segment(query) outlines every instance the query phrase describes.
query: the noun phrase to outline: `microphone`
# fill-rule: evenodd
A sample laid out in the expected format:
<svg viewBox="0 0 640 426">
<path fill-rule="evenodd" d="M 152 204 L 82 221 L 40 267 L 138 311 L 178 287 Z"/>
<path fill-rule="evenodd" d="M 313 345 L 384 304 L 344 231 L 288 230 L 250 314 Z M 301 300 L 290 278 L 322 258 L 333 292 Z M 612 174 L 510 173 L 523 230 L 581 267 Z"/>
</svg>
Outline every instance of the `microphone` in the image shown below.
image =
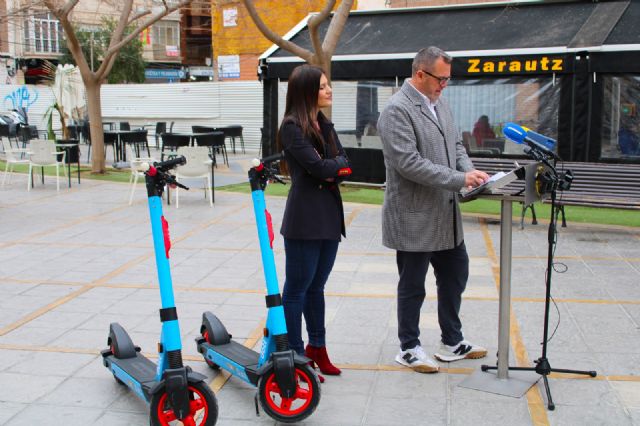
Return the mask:
<svg viewBox="0 0 640 426">
<path fill-rule="evenodd" d="M 556 145 L 556 140 L 532 131 L 527 128 L 514 123 L 508 122 L 503 129 L 503 133 L 506 138 L 518 144 L 526 144 L 533 150 L 537 150 L 557 160 L 561 160 L 553 150 Z"/>
</svg>

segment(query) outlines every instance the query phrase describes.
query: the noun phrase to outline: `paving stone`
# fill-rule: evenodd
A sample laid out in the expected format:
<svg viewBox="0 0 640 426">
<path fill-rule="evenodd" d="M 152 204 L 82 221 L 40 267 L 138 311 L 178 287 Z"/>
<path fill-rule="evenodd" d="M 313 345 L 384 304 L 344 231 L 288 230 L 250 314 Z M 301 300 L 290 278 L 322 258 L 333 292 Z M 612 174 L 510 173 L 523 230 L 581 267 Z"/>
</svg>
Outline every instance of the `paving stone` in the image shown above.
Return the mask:
<svg viewBox="0 0 640 426">
<path fill-rule="evenodd" d="M 44 425 L 50 425 L 81 426 L 89 424 L 95 424 L 96 419 L 101 416 L 102 410 L 93 408 L 89 408 L 70 406 L 55 404 L 51 405 L 47 404 L 32 404 L 12 418 L 10 420 L 8 424 L 12 426 L 25 426 L 37 424 Z"/>
<path fill-rule="evenodd" d="M 53 390 L 64 381 L 67 377 L 53 376 L 49 375 L 45 376 L 38 376 L 26 374 L 19 374 L 7 372 L 2 372 L 0 375 L 0 383 L 3 383 L 0 387 L 0 401 L 7 402 L 28 403 L 32 403 L 39 400 Z"/>
<path fill-rule="evenodd" d="M 29 406 L 25 403 L 21 403 L 0 401 L 0 424 L 8 424 L 9 419 L 13 417 L 22 410 Z"/>
<path fill-rule="evenodd" d="M 13 185 L 5 189 L 5 232 L 0 234 L 0 308 L 2 312 L 0 346 L 0 424 L 49 424 L 148 425 L 148 405 L 116 383 L 98 353 L 106 347 L 109 323 L 119 321 L 154 362 L 161 325 L 158 319 L 159 297 L 147 206 L 142 194 L 131 207 L 126 204 L 126 184 L 90 181 L 56 195 L 48 185 L 27 194 L 17 174 Z M 332 360 L 344 369 L 340 377 L 326 377 L 319 406 L 303 425 L 398 425 L 402 424 L 467 425 L 525 425 L 533 423 L 528 401 L 459 387 L 459 383 L 483 364 L 496 364 L 499 301 L 495 275 L 500 242 L 498 221 L 464 216 L 465 237 L 470 257 L 470 278 L 461 308 L 464 337 L 489 348 L 486 359 L 441 363 L 442 371 L 434 375 L 418 374 L 394 362 L 398 349 L 396 303 L 397 270 L 394 251 L 381 246 L 380 206 L 345 204 L 350 222 L 326 289 L 327 346 Z M 551 289 L 557 305 L 551 304 L 550 332 L 560 323 L 547 351 L 552 367 L 597 370 L 599 378 L 555 376 L 550 379 L 551 392 L 557 404 L 556 411 L 544 411 L 551 425 L 640 425 L 638 385 L 640 358 L 640 262 L 637 254 L 638 230 L 572 225 L 558 233 L 557 267 L 568 266 L 566 273 L 553 272 Z M 214 210 L 196 197 L 186 198 L 184 208 L 164 207 L 174 243 L 171 253 L 171 270 L 179 316 L 185 363 L 213 383 L 220 373 L 209 368 L 195 348 L 194 338 L 199 335 L 202 311 L 210 310 L 220 317 L 235 340 L 242 344 L 260 330 L 267 313 L 264 304 L 264 278 L 249 195 L 219 192 Z M 513 234 L 512 299 L 514 342 L 524 344 L 525 352 L 517 355 L 532 362 L 541 355 L 547 244 L 547 226 L 529 226 L 519 231 L 516 220 Z M 217 392 L 221 425 L 277 424 L 264 413 L 255 417 L 254 386 L 232 377 Z M 426 280 L 427 297 L 421 310 L 421 342 L 430 355 L 439 345 L 435 278 L 431 267 Z M 284 282 L 285 256 L 282 238 L 277 234 L 274 243 L 276 268 L 281 287 Z M 286 199 L 268 195 L 268 205 L 278 230 Z M 216 182 L 246 181 L 245 171 L 217 170 Z M 94 287 L 68 300 L 63 298 L 86 285 Z M 60 212 L 48 222 L 36 220 L 52 211 Z M 29 316 L 47 305 L 50 309 L 35 318 Z M 516 365 L 516 354 L 511 346 L 509 365 Z M 535 386 L 545 400 L 542 382 Z"/>
</svg>

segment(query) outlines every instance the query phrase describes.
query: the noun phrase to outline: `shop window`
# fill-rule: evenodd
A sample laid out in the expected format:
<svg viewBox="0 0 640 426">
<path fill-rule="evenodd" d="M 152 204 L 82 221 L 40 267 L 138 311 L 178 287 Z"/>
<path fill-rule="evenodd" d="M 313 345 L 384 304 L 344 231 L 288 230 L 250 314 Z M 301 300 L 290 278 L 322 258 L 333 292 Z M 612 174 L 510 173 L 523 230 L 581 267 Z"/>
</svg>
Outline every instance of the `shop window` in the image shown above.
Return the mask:
<svg viewBox="0 0 640 426">
<path fill-rule="evenodd" d="M 604 76 L 603 81 L 604 90 L 602 114 L 601 149 L 600 158 L 605 159 L 625 159 L 640 160 L 640 117 L 637 110 L 640 97 L 640 76 L 628 75 Z"/>
<path fill-rule="evenodd" d="M 560 96 L 560 81 L 550 78 L 523 78 L 460 80 L 452 80 L 443 93 L 453 112 L 460 139 L 466 142 L 472 155 L 523 155 L 523 146 L 505 140 L 502 134 L 503 125 L 508 122 L 515 122 L 557 140 L 558 116 Z M 376 126 L 379 115 L 386 105 L 389 99 L 399 89 L 394 80 L 332 81 L 333 96 L 332 120 L 344 146 L 358 148 L 381 148 L 381 143 Z M 279 88 L 279 111 L 281 120 L 285 108 L 286 90 L 286 82 L 281 82 Z M 474 135 L 474 128 L 482 115 L 488 123 L 488 131 Z M 397 84 L 402 84 L 403 79 L 399 79 Z"/>
<path fill-rule="evenodd" d="M 179 22 L 175 21 L 161 21 L 153 24 L 153 45 L 154 59 L 179 59 L 180 35 Z"/>
<path fill-rule="evenodd" d="M 457 80 L 450 83 L 443 96 L 447 98 L 454 115 L 456 124 L 467 149 L 474 155 L 523 155 L 523 146 L 504 139 L 502 131 L 506 122 L 514 122 L 557 140 L 558 116 L 560 97 L 560 81 L 547 77 L 528 78 L 524 77 L 514 77 L 512 78 L 497 79 Z"/>
<path fill-rule="evenodd" d="M 49 13 L 44 13 L 31 16 L 25 20 L 24 31 L 25 44 L 29 52 L 40 53 L 61 53 L 61 41 L 63 38 L 63 31 L 61 25 L 57 19 Z"/>
</svg>

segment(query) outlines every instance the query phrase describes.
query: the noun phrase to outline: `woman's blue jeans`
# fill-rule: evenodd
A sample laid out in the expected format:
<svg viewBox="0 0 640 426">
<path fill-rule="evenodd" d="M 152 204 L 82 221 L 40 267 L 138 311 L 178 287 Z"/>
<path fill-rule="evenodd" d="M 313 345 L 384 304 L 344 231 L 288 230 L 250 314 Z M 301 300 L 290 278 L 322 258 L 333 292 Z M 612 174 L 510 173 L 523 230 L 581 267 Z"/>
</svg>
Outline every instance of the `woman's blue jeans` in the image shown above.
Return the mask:
<svg viewBox="0 0 640 426">
<path fill-rule="evenodd" d="M 317 347 L 325 346 L 325 310 L 324 287 L 334 264 L 339 242 L 338 240 L 301 240 L 284 238 L 286 261 L 286 276 L 283 291 L 283 304 L 288 333 L 288 338 L 291 349 L 300 354 L 304 354 L 304 345 L 301 334 L 302 320 L 302 315 L 304 315 L 310 345 Z"/>
</svg>

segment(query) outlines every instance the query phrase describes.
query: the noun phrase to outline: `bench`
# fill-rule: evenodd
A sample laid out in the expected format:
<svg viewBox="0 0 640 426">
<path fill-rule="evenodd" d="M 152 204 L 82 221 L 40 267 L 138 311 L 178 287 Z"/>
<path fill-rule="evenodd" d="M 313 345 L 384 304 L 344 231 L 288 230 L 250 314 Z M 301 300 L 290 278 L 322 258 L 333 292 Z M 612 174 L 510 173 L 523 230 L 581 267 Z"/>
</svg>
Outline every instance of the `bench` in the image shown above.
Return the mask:
<svg viewBox="0 0 640 426">
<path fill-rule="evenodd" d="M 570 190 L 559 193 L 557 203 L 562 214 L 562 226 L 566 228 L 566 221 L 564 207 L 568 205 L 592 207 L 601 207 L 640 210 L 640 164 L 597 163 L 575 162 L 558 162 L 557 167 L 559 172 L 565 170 L 572 170 L 574 178 Z M 491 174 L 501 171 L 512 170 L 515 166 L 514 160 L 501 158 L 485 158 L 473 157 L 472 160 L 476 168 Z M 531 207 L 533 215 L 533 223 L 536 224 L 535 211 L 532 206 L 523 206 L 522 223 L 526 209 Z M 524 186 L 521 181 L 517 181 L 512 184 L 515 188 Z M 522 165 L 529 163 L 533 160 L 517 160 Z"/>
</svg>

